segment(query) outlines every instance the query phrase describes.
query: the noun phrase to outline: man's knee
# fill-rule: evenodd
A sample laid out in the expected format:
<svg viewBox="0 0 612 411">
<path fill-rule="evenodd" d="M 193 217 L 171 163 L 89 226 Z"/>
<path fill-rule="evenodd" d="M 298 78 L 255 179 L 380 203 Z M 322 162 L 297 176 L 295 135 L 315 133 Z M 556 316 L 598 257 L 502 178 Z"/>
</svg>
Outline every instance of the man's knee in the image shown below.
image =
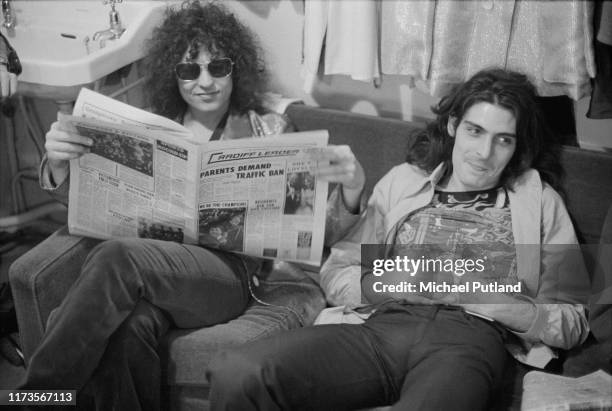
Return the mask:
<svg viewBox="0 0 612 411">
<path fill-rule="evenodd" d="M 103 241 L 92 249 L 89 254 L 86 263 L 90 260 L 95 260 L 99 262 L 111 262 L 119 258 L 129 258 L 130 253 L 138 243 L 139 239 L 123 238 L 113 239 Z"/>
<path fill-rule="evenodd" d="M 111 239 L 103 242 L 99 244 L 90 251 L 82 268 L 82 274 L 86 274 L 100 271 L 105 275 L 112 275 L 112 273 L 129 275 L 133 276 L 130 272 L 129 267 L 133 265 L 132 252 L 133 254 L 139 245 L 135 242 L 139 239 Z"/>
</svg>

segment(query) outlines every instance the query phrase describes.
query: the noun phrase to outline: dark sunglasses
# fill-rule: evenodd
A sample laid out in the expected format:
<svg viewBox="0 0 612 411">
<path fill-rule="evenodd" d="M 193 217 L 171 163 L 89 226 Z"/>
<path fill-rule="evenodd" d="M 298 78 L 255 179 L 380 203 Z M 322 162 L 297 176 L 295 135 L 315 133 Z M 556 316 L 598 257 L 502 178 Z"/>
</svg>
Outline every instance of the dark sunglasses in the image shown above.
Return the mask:
<svg viewBox="0 0 612 411">
<path fill-rule="evenodd" d="M 219 58 L 211 61 L 207 64 L 201 64 L 194 62 L 181 62 L 175 65 L 175 73 L 178 79 L 185 81 L 190 81 L 198 79 L 201 73 L 202 68 L 206 68 L 211 76 L 217 78 L 223 78 L 229 76 L 232 72 L 234 62 L 229 58 Z"/>
</svg>

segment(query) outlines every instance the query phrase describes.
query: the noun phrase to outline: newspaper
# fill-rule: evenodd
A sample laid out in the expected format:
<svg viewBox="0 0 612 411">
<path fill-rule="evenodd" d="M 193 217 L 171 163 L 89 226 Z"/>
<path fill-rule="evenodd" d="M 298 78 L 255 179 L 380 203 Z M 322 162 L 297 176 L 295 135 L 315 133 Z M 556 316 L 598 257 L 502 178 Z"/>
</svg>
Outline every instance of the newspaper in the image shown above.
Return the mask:
<svg viewBox="0 0 612 411">
<path fill-rule="evenodd" d="M 72 116 L 59 114 L 60 129 L 92 138 L 94 142 L 91 151 L 70 163 L 70 180 L 68 225 L 70 233 L 104 239 L 123 237 L 153 238 L 209 246 L 254 256 L 292 261 L 318 266 L 322 257 L 328 184 L 314 177 L 312 152 L 326 146 L 328 138 L 327 130 L 293 133 L 273 137 L 224 140 L 201 143 L 183 126 L 165 118 L 120 102 L 87 89 L 81 89 Z"/>
<path fill-rule="evenodd" d="M 526 374 L 523 381 L 523 391 L 521 411 L 558 411 L 581 410 L 612 410 L 612 377 L 603 370 L 599 370 L 590 374 L 577 378 L 566 377 L 538 371 L 531 371 Z"/>
</svg>

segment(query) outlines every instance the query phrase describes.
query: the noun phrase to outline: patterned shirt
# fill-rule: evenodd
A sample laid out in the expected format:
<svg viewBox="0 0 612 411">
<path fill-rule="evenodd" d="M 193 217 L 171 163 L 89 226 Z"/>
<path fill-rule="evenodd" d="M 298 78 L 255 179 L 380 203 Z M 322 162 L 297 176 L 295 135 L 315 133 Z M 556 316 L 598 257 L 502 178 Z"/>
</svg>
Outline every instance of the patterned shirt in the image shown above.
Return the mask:
<svg viewBox="0 0 612 411">
<path fill-rule="evenodd" d="M 516 257 L 508 195 L 503 187 L 480 191 L 462 192 L 445 192 L 436 190 L 433 198 L 430 204 L 406 216 L 396 227 L 391 253 L 393 257 L 399 256 L 422 260 L 421 269 L 412 275 L 409 281 L 416 282 L 430 281 L 458 284 L 468 281 L 476 281 L 517 283 Z M 482 271 L 470 266 L 472 270 L 457 264 L 457 260 L 481 262 Z M 434 299 L 440 294 L 420 293 Z M 426 265 L 427 260 L 438 260 L 438 265 L 432 262 Z"/>
</svg>

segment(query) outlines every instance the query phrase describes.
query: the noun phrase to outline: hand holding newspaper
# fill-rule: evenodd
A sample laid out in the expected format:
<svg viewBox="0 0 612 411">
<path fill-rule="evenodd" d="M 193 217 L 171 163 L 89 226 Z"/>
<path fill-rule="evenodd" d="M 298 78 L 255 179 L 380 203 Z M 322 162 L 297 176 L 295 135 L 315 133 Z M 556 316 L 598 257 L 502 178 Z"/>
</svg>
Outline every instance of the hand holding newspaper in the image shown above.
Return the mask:
<svg viewBox="0 0 612 411">
<path fill-rule="evenodd" d="M 68 224 L 70 233 L 98 238 L 132 237 L 151 238 L 204 245 L 255 256 L 300 262 L 319 266 L 322 254 L 328 184 L 315 178 L 312 171 L 316 164 L 311 158 L 311 152 L 327 145 L 327 131 L 292 133 L 267 138 L 248 138 L 197 143 L 189 130 L 176 122 L 120 102 L 87 89 L 81 89 L 72 116 L 59 115 L 60 127 L 66 131 L 89 137 L 94 141 L 91 152 L 71 161 Z"/>
</svg>

